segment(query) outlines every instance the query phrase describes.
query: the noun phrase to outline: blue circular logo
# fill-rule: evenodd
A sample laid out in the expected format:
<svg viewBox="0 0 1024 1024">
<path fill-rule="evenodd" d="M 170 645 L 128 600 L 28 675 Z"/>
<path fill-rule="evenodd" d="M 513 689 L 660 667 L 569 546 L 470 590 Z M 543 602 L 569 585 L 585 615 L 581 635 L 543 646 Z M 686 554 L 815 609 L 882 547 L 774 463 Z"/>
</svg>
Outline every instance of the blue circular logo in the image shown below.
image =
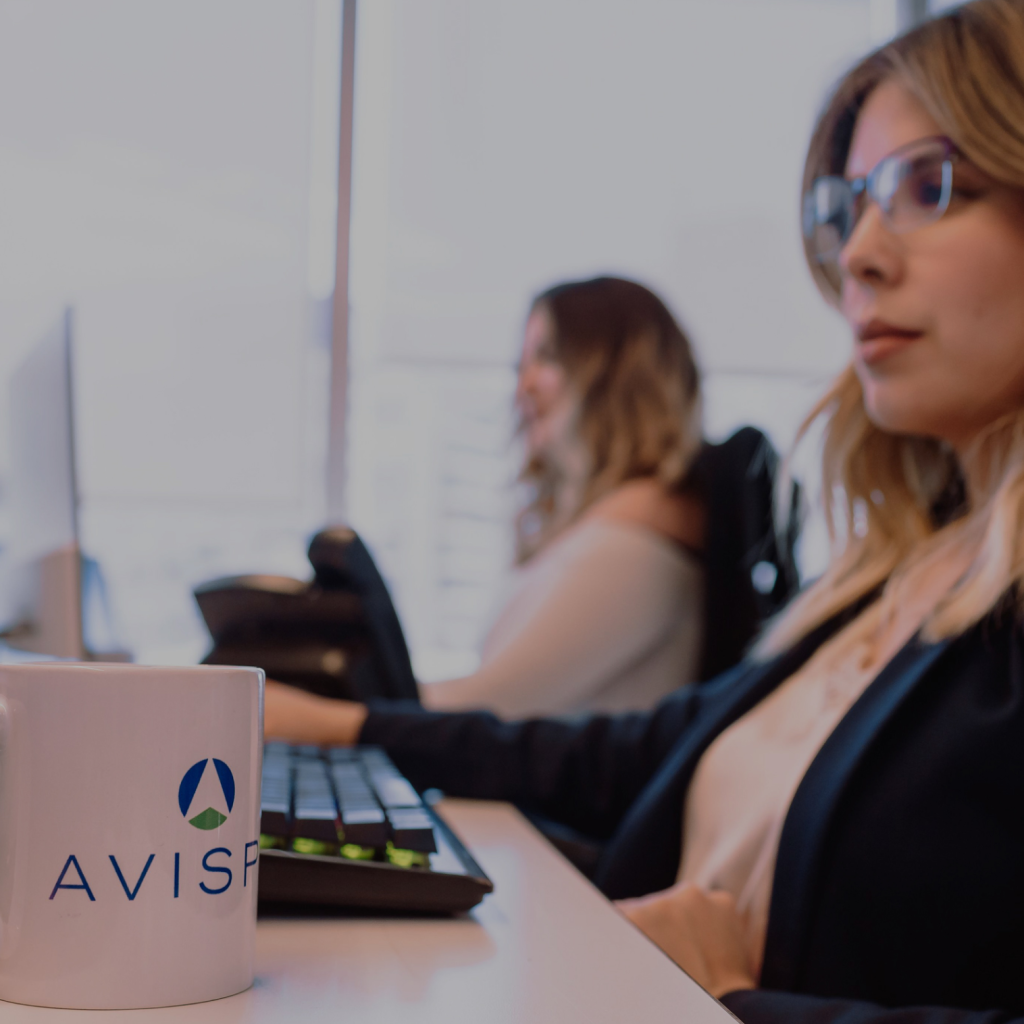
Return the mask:
<svg viewBox="0 0 1024 1024">
<path fill-rule="evenodd" d="M 178 801 L 181 812 L 191 825 L 202 830 L 211 830 L 217 828 L 225 822 L 233 807 L 235 796 L 235 784 L 232 772 L 225 762 L 216 758 L 206 758 L 195 763 L 184 775 L 179 786 Z M 207 767 L 212 759 L 224 803 L 223 811 L 211 805 L 189 819 L 188 814 Z"/>
</svg>

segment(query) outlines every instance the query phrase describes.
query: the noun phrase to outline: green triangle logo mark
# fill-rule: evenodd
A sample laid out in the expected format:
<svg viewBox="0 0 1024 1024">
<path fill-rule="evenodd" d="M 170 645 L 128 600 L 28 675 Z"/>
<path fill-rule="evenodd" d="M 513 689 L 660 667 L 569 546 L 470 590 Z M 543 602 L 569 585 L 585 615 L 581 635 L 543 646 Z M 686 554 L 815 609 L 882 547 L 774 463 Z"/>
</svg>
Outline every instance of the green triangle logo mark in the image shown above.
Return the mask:
<svg viewBox="0 0 1024 1024">
<path fill-rule="evenodd" d="M 209 807 L 202 812 L 189 820 L 190 824 L 199 829 L 206 830 L 211 830 L 217 828 L 227 820 L 227 816 L 223 814 L 211 807 Z"/>
</svg>

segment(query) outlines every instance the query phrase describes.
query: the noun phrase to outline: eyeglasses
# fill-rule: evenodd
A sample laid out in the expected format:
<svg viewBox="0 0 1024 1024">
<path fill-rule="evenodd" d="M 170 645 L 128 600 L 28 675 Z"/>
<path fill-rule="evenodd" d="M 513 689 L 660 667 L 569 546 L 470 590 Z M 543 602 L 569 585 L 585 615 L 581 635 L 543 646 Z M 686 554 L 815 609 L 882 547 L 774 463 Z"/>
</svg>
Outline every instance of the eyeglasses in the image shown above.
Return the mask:
<svg viewBox="0 0 1024 1024">
<path fill-rule="evenodd" d="M 867 175 L 851 180 L 838 176 L 823 176 L 815 180 L 803 199 L 803 231 L 813 257 L 820 263 L 834 263 L 856 227 L 869 198 L 877 204 L 888 227 L 896 233 L 908 232 L 940 218 L 949 205 L 953 179 L 953 164 L 959 155 L 954 145 L 947 137 L 937 136 L 915 141 L 897 149 L 882 159 Z"/>
</svg>

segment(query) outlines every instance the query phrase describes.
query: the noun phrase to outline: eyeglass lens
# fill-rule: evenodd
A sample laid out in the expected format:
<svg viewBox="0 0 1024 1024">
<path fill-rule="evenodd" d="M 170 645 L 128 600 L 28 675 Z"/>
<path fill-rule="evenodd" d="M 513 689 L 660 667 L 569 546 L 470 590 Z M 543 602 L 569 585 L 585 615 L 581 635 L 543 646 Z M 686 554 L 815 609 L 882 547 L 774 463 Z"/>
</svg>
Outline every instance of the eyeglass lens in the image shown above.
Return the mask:
<svg viewBox="0 0 1024 1024">
<path fill-rule="evenodd" d="M 818 178 L 803 199 L 803 229 L 812 251 L 820 262 L 834 261 L 852 233 L 864 206 L 864 192 L 877 203 L 890 229 L 898 233 L 907 232 L 938 218 L 948 206 L 952 183 L 952 159 L 947 144 L 935 142 L 909 152 L 895 153 L 883 159 L 865 178 L 852 181 L 836 176 Z"/>
</svg>

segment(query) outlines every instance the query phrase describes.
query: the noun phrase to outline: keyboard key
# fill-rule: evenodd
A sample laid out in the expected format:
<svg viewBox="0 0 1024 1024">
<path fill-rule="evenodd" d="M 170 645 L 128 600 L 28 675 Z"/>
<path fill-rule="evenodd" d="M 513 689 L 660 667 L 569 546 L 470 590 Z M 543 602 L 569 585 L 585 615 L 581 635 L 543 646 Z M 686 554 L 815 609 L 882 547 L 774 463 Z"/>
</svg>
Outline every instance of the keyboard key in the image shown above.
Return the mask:
<svg viewBox="0 0 1024 1024">
<path fill-rule="evenodd" d="M 396 808 L 387 810 L 387 816 L 392 832 L 392 841 L 395 847 L 432 854 L 437 850 L 431 819 L 423 808 Z"/>
<path fill-rule="evenodd" d="M 260 833 L 283 838 L 288 836 L 290 830 L 288 814 L 280 807 L 264 807 L 261 812 Z"/>
<path fill-rule="evenodd" d="M 386 844 L 388 833 L 385 815 L 382 809 L 376 806 L 372 808 L 358 809 L 342 808 L 341 821 L 345 841 L 359 846 L 381 848 Z"/>
<path fill-rule="evenodd" d="M 326 751 L 328 761 L 333 764 L 342 763 L 358 765 L 361 761 L 359 754 L 361 749 L 366 748 L 344 747 L 338 748 L 331 748 Z"/>
<path fill-rule="evenodd" d="M 260 830 L 263 834 L 283 838 L 289 836 L 291 821 L 291 797 L 292 779 L 291 764 L 287 744 L 268 744 L 264 754 L 261 793 L 261 817 Z"/>
<path fill-rule="evenodd" d="M 354 763 L 333 763 L 330 770 L 340 810 L 341 823 L 345 841 L 363 846 L 384 847 L 388 833 L 384 812 L 375 798 L 358 765 Z"/>
<path fill-rule="evenodd" d="M 372 773 L 371 780 L 377 795 L 383 805 L 388 808 L 413 808 L 422 806 L 422 801 L 412 785 L 405 779 L 399 776 L 392 776 L 379 773 Z"/>
<path fill-rule="evenodd" d="M 338 842 L 339 815 L 324 762 L 318 759 L 300 757 L 295 763 L 294 796 L 294 806 L 291 832 L 292 836 L 331 842 Z"/>
<path fill-rule="evenodd" d="M 422 801 L 414 788 L 397 770 L 381 751 L 368 751 L 364 761 L 367 773 L 378 798 L 385 807 L 417 807 L 422 805 Z"/>
</svg>

